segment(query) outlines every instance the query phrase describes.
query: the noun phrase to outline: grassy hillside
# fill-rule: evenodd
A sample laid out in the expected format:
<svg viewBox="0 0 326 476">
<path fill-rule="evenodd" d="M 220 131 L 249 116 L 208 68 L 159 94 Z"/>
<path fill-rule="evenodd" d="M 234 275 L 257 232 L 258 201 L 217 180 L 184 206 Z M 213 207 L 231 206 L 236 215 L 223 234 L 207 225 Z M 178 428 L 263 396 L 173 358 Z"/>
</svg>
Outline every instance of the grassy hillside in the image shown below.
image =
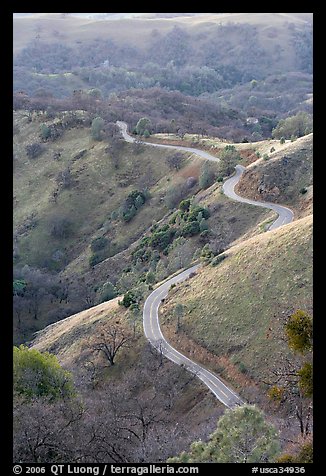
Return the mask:
<svg viewBox="0 0 326 476">
<path fill-rule="evenodd" d="M 180 170 L 172 169 L 166 161 L 172 152 L 145 146 L 138 151 L 123 141 L 115 151 L 107 152 L 105 148 L 113 146 L 110 141 L 96 141 L 92 139 L 89 125 L 68 127 L 56 141 L 42 141 L 40 135 L 41 128 L 45 123 L 48 127 L 65 119 L 65 113 L 60 113 L 54 120 L 20 111 L 14 113 L 14 258 L 16 278 L 23 279 L 30 283 L 35 280 L 35 293 L 28 287 L 29 302 L 23 301 L 26 297 L 16 296 L 21 310 L 15 313 L 15 335 L 18 342 L 29 340 L 32 333 L 59 319 L 98 302 L 100 286 L 109 281 L 116 285 L 120 294 L 138 285 L 143 286 L 148 270 L 154 271 L 156 280 L 162 279 L 191 262 L 196 251 L 208 243 L 216 250 L 227 247 L 230 243 L 244 235 L 251 236 L 262 231 L 262 223 L 271 216 L 270 212 L 256 207 L 231 201 L 221 193 L 221 183 L 215 183 L 206 190 L 200 190 L 198 181 L 203 161 L 194 155 L 184 157 Z M 207 222 L 209 232 L 205 239 L 197 236 L 175 239 L 168 253 L 159 253 L 153 262 L 143 262 L 132 260 L 132 253 L 145 235 L 151 236 L 153 224 L 168 225 L 174 210 L 167 207 L 166 200 L 169 189 L 176 193 L 183 187 L 183 191 L 174 206 L 185 196 L 193 196 L 196 203 L 209 209 L 210 216 Z M 149 197 L 130 221 L 126 222 L 120 217 L 120 210 L 131 191 L 147 189 Z M 37 282 L 42 279 L 24 268 L 25 265 L 50 273 L 48 286 L 45 291 Z M 27 146 L 37 142 L 42 148 L 41 154 L 34 158 L 27 155 Z M 98 241 L 105 244 L 98 252 L 93 248 Z M 194 184 L 189 188 L 185 185 L 190 178 Z M 86 121 L 88 116 L 84 113 L 78 113 Z M 59 285 L 60 293 L 54 287 Z M 213 171 L 218 165 L 212 164 Z"/>
<path fill-rule="evenodd" d="M 274 148 L 275 152 L 282 151 L 287 148 L 291 141 L 287 140 L 283 143 L 276 139 L 268 139 L 256 141 L 251 141 L 247 143 L 243 143 L 225 139 L 221 139 L 217 137 L 205 136 L 204 137 L 199 134 L 194 134 L 186 133 L 182 139 L 175 134 L 171 133 L 156 133 L 151 136 L 150 140 L 154 142 L 171 143 L 182 145 L 187 145 L 202 148 L 210 152 L 218 157 L 220 151 L 224 149 L 226 145 L 235 145 L 236 148 L 243 157 L 250 156 L 250 160 L 244 163 L 245 166 L 254 161 L 258 161 L 257 151 L 262 156 L 266 154 L 270 155 L 270 149 Z"/>
<path fill-rule="evenodd" d="M 131 146 L 123 142 L 119 155 L 119 166 L 117 170 L 112 163 L 112 155 L 105 152 L 108 142 L 97 142 L 92 140 L 89 127 L 69 129 L 63 136 L 54 142 L 43 143 L 44 151 L 39 158 L 29 159 L 26 155 L 25 147 L 32 142 L 41 142 L 39 137 L 42 118 L 29 123 L 23 113 L 16 113 L 15 118 L 15 126 L 19 131 L 14 137 L 14 204 L 14 224 L 19 242 L 19 261 L 36 266 L 45 266 L 56 269 L 56 263 L 52 258 L 53 253 L 59 249 L 66 255 L 62 263 L 67 264 L 82 253 L 90 256 L 89 246 L 92 240 L 98 236 L 109 237 L 112 247 L 112 253 L 123 250 L 146 230 L 153 222 L 161 218 L 167 211 L 159 198 L 166 189 L 172 176 L 166 161 L 169 153 L 163 150 L 155 150 L 155 154 L 148 148 L 144 148 L 140 154 L 135 155 Z M 145 204 L 136 217 L 130 223 L 124 223 L 120 220 L 110 221 L 112 211 L 118 210 L 129 193 L 137 187 L 141 188 L 148 187 L 153 197 L 149 205 Z M 58 238 L 51 233 L 51 223 L 58 217 L 68 219 L 71 224 L 69 233 Z M 69 167 L 71 175 L 71 185 L 61 190 L 55 202 L 51 194 L 56 190 L 58 174 L 64 171 Z M 33 225 L 29 229 L 26 222 L 33 215 Z M 82 157 L 77 159 L 73 158 L 82 150 L 86 151 Z M 62 153 L 58 160 L 53 159 L 54 153 Z"/>
<path fill-rule="evenodd" d="M 98 88 L 105 98 L 113 92 L 158 87 L 173 91 L 178 90 L 184 94 L 208 99 L 213 103 L 228 109 L 241 111 L 247 115 L 279 117 L 298 107 L 311 112 L 311 106 L 305 102 L 312 91 L 312 16 L 308 14 L 249 13 L 233 14 L 194 14 L 174 15 L 157 13 L 142 17 L 99 20 L 58 14 L 45 14 L 34 17 L 14 18 L 14 90 L 34 95 L 46 90 L 58 98 L 71 96 L 76 88 L 89 89 Z"/>
<path fill-rule="evenodd" d="M 286 22 L 299 26 L 312 22 L 311 14 L 279 14 L 275 13 L 271 14 L 259 13 L 254 14 L 242 13 L 223 13 L 191 14 L 169 15 L 156 13 L 158 14 L 144 14 L 144 18 L 124 18 L 96 21 L 92 19 L 73 16 L 63 16 L 59 14 L 40 14 L 30 17 L 14 18 L 14 52 L 18 51 L 39 33 L 44 41 L 57 41 L 58 37 L 53 31 L 59 31 L 59 38 L 69 42 L 88 39 L 96 37 L 110 37 L 120 41 L 127 42 L 131 41 L 136 42 L 138 46 L 144 46 L 144 40 L 148 41 L 148 36 L 152 30 L 156 28 L 163 32 L 178 24 L 195 30 L 199 27 L 208 30 L 218 24 L 226 24 L 230 22 L 239 23 L 247 23 L 262 28 L 261 34 L 267 43 L 274 28 L 277 32 Z M 287 36 L 279 39 L 286 44 Z"/>
<path fill-rule="evenodd" d="M 277 338 L 282 332 L 282 319 L 299 308 L 312 313 L 312 217 L 308 216 L 285 226 L 280 229 L 254 237 L 225 251 L 226 258 L 216 267 L 208 266 L 199 271 L 195 277 L 171 290 L 161 309 L 162 320 L 165 329 L 178 348 L 190 355 L 195 359 L 204 360 L 214 370 L 223 371 L 226 378 L 233 379 L 235 384 L 241 385 L 241 372 L 257 381 L 264 376 L 278 354 L 285 352 L 285 344 Z M 174 310 L 177 304 L 185 305 L 185 310 L 180 333 L 175 334 L 176 320 Z"/>
<path fill-rule="evenodd" d="M 123 440 L 123 454 L 127 461 L 138 461 L 142 456 L 142 461 L 163 461 L 177 452 L 176 448 L 184 451 L 194 439 L 206 439 L 215 426 L 216 420 L 223 412 L 223 407 L 201 382 L 184 370 L 165 359 L 161 361 L 160 356 L 151 349 L 143 335 L 141 317 L 137 321 L 135 334 L 133 334 L 132 313 L 120 306 L 115 299 L 84 311 L 43 329 L 32 342 L 32 347 L 42 352 L 50 352 L 57 356 L 61 365 L 72 372 L 76 387 L 86 409 L 80 421 L 80 428 L 72 437 L 73 441 L 80 439 L 84 442 L 88 440 L 90 428 L 87 423 L 90 419 L 97 432 L 103 432 L 102 439 L 106 438 L 110 444 L 118 444 L 120 435 L 113 439 L 111 423 L 105 421 L 114 419 L 116 426 L 122 420 L 124 431 L 130 426 L 134 435 L 141 434 L 142 438 Z M 95 351 L 94 347 L 109 329 L 118 329 L 126 335 L 133 336 L 129 344 L 118 353 L 114 365 L 109 367 L 103 353 Z M 110 459 L 111 455 L 104 455 L 99 451 L 91 456 L 84 455 L 87 461 L 92 461 L 91 457 Z M 59 419 L 60 412 L 57 408 L 48 410 L 50 415 L 57 411 Z M 145 454 L 139 457 L 140 445 Z M 142 433 L 142 420 L 146 426 L 146 430 Z M 36 417 L 31 426 L 37 425 Z M 40 434 L 44 431 L 42 426 Z"/>
<path fill-rule="evenodd" d="M 273 201 L 285 204 L 294 209 L 297 217 L 302 217 L 312 213 L 313 184 L 313 133 L 300 138 L 293 142 L 286 142 L 280 150 L 276 149 L 275 152 L 271 153 L 268 160 L 261 159 L 250 165 L 242 177 L 236 189 L 240 195 L 257 200 Z"/>
<path fill-rule="evenodd" d="M 159 133 L 152 136 L 153 141 L 183 145 L 187 144 L 207 150 L 218 157 L 228 143 L 234 145 L 242 158 L 241 164 L 248 167 L 236 188 L 239 195 L 261 201 L 269 201 L 287 205 L 295 211 L 295 216 L 299 218 L 311 214 L 313 205 L 313 132 L 294 141 L 286 140 L 282 144 L 280 140 L 270 139 L 247 143 L 235 143 L 211 137 L 203 137 L 193 134 L 185 134 L 182 141 L 174 134 L 167 134 Z"/>
</svg>

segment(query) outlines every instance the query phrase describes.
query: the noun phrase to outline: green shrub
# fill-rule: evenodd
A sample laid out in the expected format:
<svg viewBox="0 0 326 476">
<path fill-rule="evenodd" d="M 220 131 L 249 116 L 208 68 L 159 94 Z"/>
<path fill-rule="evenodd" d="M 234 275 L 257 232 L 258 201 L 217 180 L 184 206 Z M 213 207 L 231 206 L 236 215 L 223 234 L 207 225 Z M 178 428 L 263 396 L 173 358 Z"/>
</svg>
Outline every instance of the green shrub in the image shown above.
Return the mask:
<svg viewBox="0 0 326 476">
<path fill-rule="evenodd" d="M 200 225 L 198 221 L 196 219 L 195 221 L 191 221 L 186 223 L 181 229 L 180 232 L 180 236 L 186 237 L 193 236 L 200 233 Z"/>
<path fill-rule="evenodd" d="M 94 140 L 98 141 L 102 140 L 102 131 L 104 127 L 105 124 L 103 119 L 101 117 L 97 117 L 93 119 L 91 127 L 91 135 Z"/>
<path fill-rule="evenodd" d="M 199 222 L 200 228 L 200 232 L 208 231 L 208 224 L 206 219 L 204 218 L 202 218 Z"/>
<path fill-rule="evenodd" d="M 111 216 L 110 217 L 112 221 L 114 221 L 118 219 L 119 215 L 119 214 L 117 210 L 113 210 L 111 213 Z"/>
<path fill-rule="evenodd" d="M 91 255 L 89 259 L 89 263 L 90 267 L 94 267 L 94 266 L 102 261 L 103 261 L 103 255 L 97 252 Z"/>
<path fill-rule="evenodd" d="M 128 308 L 133 304 L 137 304 L 138 303 L 138 299 L 136 295 L 133 291 L 127 291 L 123 298 L 119 303 L 125 307 Z"/>
<path fill-rule="evenodd" d="M 149 138 L 150 137 L 150 133 L 146 128 L 143 134 L 144 138 Z"/>
<path fill-rule="evenodd" d="M 125 222 L 127 222 L 131 221 L 132 218 L 136 215 L 137 211 L 136 207 L 133 204 L 132 207 L 128 209 L 127 210 L 122 212 L 122 217 Z"/>
<path fill-rule="evenodd" d="M 125 222 L 129 222 L 136 214 L 137 212 L 146 201 L 146 194 L 140 191 L 136 190 L 129 193 L 129 194 L 126 198 L 124 203 L 121 209 L 121 217 Z"/>
<path fill-rule="evenodd" d="M 296 352 L 303 354 L 308 351 L 312 349 L 313 329 L 313 322 L 312 317 L 303 310 L 299 309 L 289 317 L 285 325 L 285 332 L 287 336 L 288 340 L 288 344 L 290 348 Z"/>
<path fill-rule="evenodd" d="M 40 135 L 42 140 L 47 140 L 51 135 L 51 130 L 46 124 L 42 124 L 40 128 Z"/>
<path fill-rule="evenodd" d="M 307 362 L 306 361 L 298 372 L 299 380 L 299 386 L 302 392 L 305 397 L 312 397 L 313 393 L 313 368 L 311 363 Z"/>
<path fill-rule="evenodd" d="M 184 219 L 189 222 L 198 220 L 198 216 L 201 212 L 201 218 L 208 219 L 210 215 L 210 213 L 208 209 L 200 206 L 198 205 L 192 205 L 190 208 L 190 209 L 188 214 L 184 216 Z"/>
<path fill-rule="evenodd" d="M 249 371 L 248 370 L 246 366 L 243 362 L 239 362 L 238 366 L 241 373 L 245 374 Z"/>
<path fill-rule="evenodd" d="M 300 451 L 298 455 L 298 462 L 301 463 L 313 463 L 313 446 L 311 442 L 307 443 L 302 446 Z"/>
<path fill-rule="evenodd" d="M 55 356 L 47 352 L 42 353 L 34 349 L 30 349 L 23 345 L 13 348 L 13 366 L 14 374 L 13 379 L 15 392 L 28 398 L 37 397 L 48 397 L 52 400 L 56 400 L 60 398 L 75 396 L 75 391 L 73 385 L 73 381 L 70 372 L 63 370 Z"/>
<path fill-rule="evenodd" d="M 100 288 L 98 292 L 99 292 L 99 297 L 98 302 L 100 303 L 111 300 L 111 299 L 115 298 L 118 294 L 116 287 L 110 282 L 105 282 Z"/>
<path fill-rule="evenodd" d="M 293 140 L 304 135 L 312 132 L 313 128 L 313 120 L 312 115 L 302 111 L 294 115 L 280 120 L 277 125 L 272 131 L 272 137 L 278 139 L 284 139 L 284 138 Z"/>
<path fill-rule="evenodd" d="M 150 285 L 155 283 L 156 279 L 155 274 L 153 271 L 148 271 L 148 273 L 146 275 L 146 283 Z"/>
<path fill-rule="evenodd" d="M 13 282 L 13 295 L 16 295 L 23 296 L 27 285 L 27 283 L 25 280 L 21 279 L 15 279 Z"/>
<path fill-rule="evenodd" d="M 169 227 L 169 225 L 166 225 L 161 228 L 157 229 L 152 235 L 150 239 L 150 246 L 155 249 L 162 251 L 173 241 L 176 231 L 172 228 Z"/>
<path fill-rule="evenodd" d="M 199 184 L 200 188 L 205 189 L 206 189 L 214 183 L 215 177 L 215 173 L 213 169 L 211 164 L 207 161 L 201 166 L 201 170 L 199 178 Z"/>
<path fill-rule="evenodd" d="M 226 255 L 219 255 L 215 256 L 212 260 L 211 263 L 212 266 L 216 266 L 222 262 L 226 257 Z"/>
<path fill-rule="evenodd" d="M 186 200 L 183 200 L 179 203 L 179 207 L 178 208 L 183 212 L 188 212 L 191 204 L 191 200 L 189 199 L 184 199 Z"/>
<path fill-rule="evenodd" d="M 103 249 L 104 248 L 108 245 L 109 241 L 107 238 L 103 237 L 97 237 L 99 238 L 95 238 L 91 243 L 91 250 L 94 252 L 96 252 Z"/>
<path fill-rule="evenodd" d="M 205 263 L 209 263 L 214 257 L 214 253 L 213 252 L 209 246 L 208 242 L 202 249 L 200 255 L 201 260 Z"/>
<path fill-rule="evenodd" d="M 277 458 L 276 462 L 279 463 L 294 463 L 296 462 L 296 458 L 293 455 L 286 453 Z"/>
</svg>

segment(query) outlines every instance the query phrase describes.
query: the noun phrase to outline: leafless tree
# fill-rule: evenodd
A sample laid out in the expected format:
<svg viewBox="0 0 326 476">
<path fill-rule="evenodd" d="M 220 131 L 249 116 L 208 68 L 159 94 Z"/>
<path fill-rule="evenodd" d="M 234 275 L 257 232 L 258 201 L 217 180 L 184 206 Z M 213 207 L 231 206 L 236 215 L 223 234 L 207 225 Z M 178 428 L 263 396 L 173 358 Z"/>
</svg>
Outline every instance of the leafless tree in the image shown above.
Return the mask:
<svg viewBox="0 0 326 476">
<path fill-rule="evenodd" d="M 83 453 L 76 441 L 76 436 L 80 431 L 80 427 L 84 413 L 83 406 L 76 400 L 65 400 L 55 403 L 50 403 L 44 399 L 35 399 L 29 402 L 24 402 L 18 399 L 14 400 L 14 431 L 15 435 L 13 448 L 14 458 L 17 461 L 22 461 L 27 463 L 54 462 L 79 462 Z"/>
<path fill-rule="evenodd" d="M 180 170 L 181 166 L 182 168 L 183 160 L 184 158 L 182 153 L 178 152 L 177 152 L 167 157 L 166 161 L 170 169 Z"/>
<path fill-rule="evenodd" d="M 59 189 L 66 189 L 70 188 L 73 184 L 74 180 L 69 166 L 63 170 L 59 172 L 56 178 L 56 182 L 57 184 Z"/>
<path fill-rule="evenodd" d="M 305 438 L 311 433 L 312 399 L 304 394 L 299 384 L 300 376 L 299 372 L 304 361 L 312 361 L 312 352 L 308 351 L 304 357 L 298 353 L 279 352 L 274 359 L 274 365 L 270 368 L 267 377 L 261 381 L 270 388 L 280 392 L 276 401 L 288 414 L 297 419 L 299 423 L 301 436 Z M 287 346 L 287 339 L 283 330 L 287 317 L 293 311 L 289 311 L 279 316 L 274 316 L 276 323 L 274 326 L 269 328 L 267 336 L 269 339 L 273 334 L 273 338 L 278 340 L 282 346 Z M 270 393 L 270 396 L 274 395 Z"/>
<path fill-rule="evenodd" d="M 111 325 L 107 328 L 101 332 L 100 336 L 98 339 L 98 341 L 93 344 L 93 350 L 103 353 L 109 363 L 109 366 L 113 366 L 115 363 L 115 359 L 118 352 L 123 348 L 128 346 L 132 338 L 127 332 L 120 327 Z"/>
</svg>

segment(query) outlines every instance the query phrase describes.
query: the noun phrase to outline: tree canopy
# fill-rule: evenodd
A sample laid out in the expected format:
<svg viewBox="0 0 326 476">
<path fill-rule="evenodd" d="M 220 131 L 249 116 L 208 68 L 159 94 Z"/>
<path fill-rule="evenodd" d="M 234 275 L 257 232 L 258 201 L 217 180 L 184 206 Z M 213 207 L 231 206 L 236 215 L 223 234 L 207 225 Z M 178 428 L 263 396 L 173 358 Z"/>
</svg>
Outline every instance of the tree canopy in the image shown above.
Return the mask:
<svg viewBox="0 0 326 476">
<path fill-rule="evenodd" d="M 42 353 L 34 349 L 30 349 L 23 345 L 13 348 L 14 391 L 28 398 L 45 396 L 50 397 L 50 401 L 65 397 L 70 397 L 74 395 L 74 390 L 72 378 L 70 372 L 64 370 L 60 365 L 55 355 L 46 352 Z"/>
<path fill-rule="evenodd" d="M 304 353 L 312 348 L 313 326 L 312 317 L 308 315 L 304 310 L 298 310 L 291 315 L 287 322 L 285 326 L 285 330 L 288 340 L 288 344 L 291 349 L 300 353 Z"/>
<path fill-rule="evenodd" d="M 299 112 L 295 115 L 280 120 L 276 127 L 272 131 L 272 137 L 280 140 L 283 136 L 286 139 L 291 139 L 291 137 L 300 137 L 310 133 L 313 131 L 313 123 L 312 116 L 305 112 Z"/>
<path fill-rule="evenodd" d="M 191 463 L 195 462 L 214 463 L 247 463 L 272 462 L 278 455 L 280 448 L 279 440 L 277 432 L 275 428 L 265 420 L 263 413 L 253 405 L 246 404 L 234 409 L 228 409 L 218 422 L 217 429 L 212 434 L 207 443 L 201 441 L 195 442 L 191 445 L 189 453 L 184 452 L 179 456 L 168 460 L 168 462 L 179 463 Z"/>
</svg>

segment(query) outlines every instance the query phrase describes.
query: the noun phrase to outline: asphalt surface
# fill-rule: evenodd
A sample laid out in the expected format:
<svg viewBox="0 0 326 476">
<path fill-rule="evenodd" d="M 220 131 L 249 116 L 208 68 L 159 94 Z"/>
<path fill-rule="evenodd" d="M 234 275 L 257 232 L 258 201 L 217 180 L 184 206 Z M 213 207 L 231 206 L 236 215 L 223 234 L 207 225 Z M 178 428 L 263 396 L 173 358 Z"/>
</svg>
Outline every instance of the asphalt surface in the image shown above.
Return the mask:
<svg viewBox="0 0 326 476">
<path fill-rule="evenodd" d="M 237 394 L 228 387 L 214 374 L 182 354 L 171 346 L 166 340 L 162 333 L 160 326 L 158 313 L 161 302 L 165 299 L 172 284 L 181 282 L 189 278 L 190 274 L 195 272 L 202 265 L 196 264 L 168 280 L 153 291 L 148 297 L 145 302 L 143 312 L 143 326 L 145 335 L 152 345 L 168 359 L 185 368 L 203 381 L 221 403 L 230 408 L 243 404 L 244 402 Z M 271 209 L 277 213 L 278 217 L 269 228 L 269 231 L 289 223 L 293 220 L 293 212 L 286 207 L 272 203 L 255 201 L 240 196 L 235 193 L 234 188 L 246 168 L 237 164 L 235 174 L 223 184 L 223 190 L 225 195 L 232 199 L 240 202 Z M 159 147 L 183 150 L 194 153 L 209 160 L 219 161 L 219 159 L 203 151 L 192 148 L 149 143 L 144 142 L 148 145 Z M 127 132 L 127 124 L 120 121 L 116 121 L 126 142 L 134 142 L 135 139 L 130 136 Z"/>
<path fill-rule="evenodd" d="M 162 148 L 173 149 L 193 153 L 201 157 L 212 161 L 219 162 L 220 159 L 204 151 L 197 149 L 189 147 L 177 146 L 165 144 L 151 143 L 146 142 L 142 141 L 144 143 L 149 146 L 157 147 Z M 118 125 L 125 140 L 130 143 L 135 142 L 136 139 L 130 136 L 127 132 L 127 124 L 121 121 L 117 121 L 117 125 Z"/>
<path fill-rule="evenodd" d="M 167 281 L 150 294 L 145 302 L 143 312 L 143 324 L 145 336 L 155 348 L 170 360 L 194 374 L 205 383 L 207 387 L 211 390 L 219 401 L 229 408 L 231 408 L 244 403 L 237 394 L 228 387 L 214 374 L 198 364 L 189 359 L 174 348 L 167 342 L 162 333 L 159 322 L 158 310 L 162 301 L 167 295 L 171 285 L 188 279 L 190 274 L 196 271 L 201 265 L 197 264 L 175 276 Z"/>
<path fill-rule="evenodd" d="M 239 182 L 241 176 L 246 169 L 240 165 L 235 166 L 236 172 L 230 179 L 226 180 L 223 186 L 223 190 L 225 195 L 234 200 L 252 205 L 270 209 L 274 211 L 278 214 L 278 218 L 273 222 L 269 228 L 270 231 L 284 225 L 293 221 L 294 216 L 292 210 L 284 206 L 269 202 L 263 202 L 251 200 L 240 196 L 235 193 L 234 189 L 235 185 Z"/>
</svg>

